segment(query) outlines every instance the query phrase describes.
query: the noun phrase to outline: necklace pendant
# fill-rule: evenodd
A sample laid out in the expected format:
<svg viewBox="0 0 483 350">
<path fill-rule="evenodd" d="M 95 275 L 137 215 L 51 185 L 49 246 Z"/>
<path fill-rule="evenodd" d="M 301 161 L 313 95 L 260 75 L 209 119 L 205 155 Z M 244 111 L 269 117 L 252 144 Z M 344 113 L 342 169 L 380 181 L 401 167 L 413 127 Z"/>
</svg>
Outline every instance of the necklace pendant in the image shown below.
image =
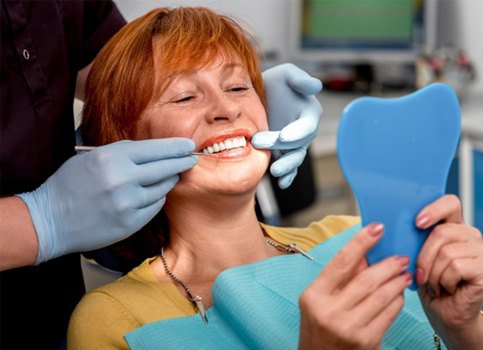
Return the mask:
<svg viewBox="0 0 483 350">
<path fill-rule="evenodd" d="M 200 296 L 195 296 L 192 300 L 192 301 L 195 305 L 202 319 L 205 324 L 208 324 L 208 321 L 206 315 L 206 311 L 203 304 L 202 299 Z"/>
<path fill-rule="evenodd" d="M 294 242 L 289 244 L 290 247 L 298 252 L 307 258 L 311 260 L 313 260 L 313 257 L 311 256 L 305 251 L 301 248 Z"/>
</svg>

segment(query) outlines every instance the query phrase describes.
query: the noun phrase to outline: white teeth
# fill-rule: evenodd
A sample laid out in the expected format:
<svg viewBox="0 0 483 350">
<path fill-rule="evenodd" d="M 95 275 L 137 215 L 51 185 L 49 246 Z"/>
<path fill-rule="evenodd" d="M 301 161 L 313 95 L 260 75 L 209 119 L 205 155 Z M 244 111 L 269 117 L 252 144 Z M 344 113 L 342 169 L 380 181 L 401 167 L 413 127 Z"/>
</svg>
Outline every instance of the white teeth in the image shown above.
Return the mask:
<svg viewBox="0 0 483 350">
<path fill-rule="evenodd" d="M 246 146 L 246 141 L 245 137 L 241 136 L 240 137 L 236 137 L 227 139 L 221 142 L 216 143 L 203 149 L 202 152 L 206 154 L 211 154 L 222 151 Z"/>
</svg>

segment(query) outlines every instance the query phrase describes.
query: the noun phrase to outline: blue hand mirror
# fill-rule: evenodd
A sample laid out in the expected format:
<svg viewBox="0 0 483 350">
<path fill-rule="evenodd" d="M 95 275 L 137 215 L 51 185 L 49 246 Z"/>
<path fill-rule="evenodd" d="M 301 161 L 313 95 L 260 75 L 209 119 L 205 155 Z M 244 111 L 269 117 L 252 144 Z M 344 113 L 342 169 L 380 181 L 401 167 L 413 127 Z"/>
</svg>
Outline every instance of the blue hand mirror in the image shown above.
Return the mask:
<svg viewBox="0 0 483 350">
<path fill-rule="evenodd" d="M 344 109 L 339 126 L 337 143 L 339 163 L 359 205 L 363 226 L 373 222 L 382 222 L 385 226 L 385 233 L 380 241 L 367 255 L 368 264 L 372 264 L 392 255 L 408 256 L 410 260 L 409 270 L 415 278 L 416 261 L 419 252 L 430 230 L 419 230 L 415 225 L 416 216 L 425 206 L 444 194 L 450 166 L 457 149 L 460 134 L 461 122 L 460 110 L 457 95 L 448 85 L 441 83 L 434 83 L 411 94 L 400 98 L 386 98 L 364 97 L 355 100 Z M 412 289 L 418 289 L 413 279 Z"/>
</svg>

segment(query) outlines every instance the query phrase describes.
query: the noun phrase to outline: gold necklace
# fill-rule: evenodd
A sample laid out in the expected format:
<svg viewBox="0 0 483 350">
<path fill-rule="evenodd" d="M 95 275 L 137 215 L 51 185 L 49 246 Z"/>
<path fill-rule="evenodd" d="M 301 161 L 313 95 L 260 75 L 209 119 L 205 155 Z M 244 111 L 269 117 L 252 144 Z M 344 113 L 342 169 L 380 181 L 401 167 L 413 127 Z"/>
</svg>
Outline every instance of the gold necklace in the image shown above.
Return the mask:
<svg viewBox="0 0 483 350">
<path fill-rule="evenodd" d="M 164 245 L 161 249 L 160 256 L 163 263 L 166 274 L 177 284 L 181 286 L 185 291 L 194 308 L 198 311 L 201 317 L 205 324 L 209 323 L 206 316 L 206 311 L 203 304 L 201 297 L 197 295 L 195 296 L 191 293 L 187 284 L 183 281 L 179 279 L 173 274 L 168 265 L 166 259 L 164 255 Z"/>
<path fill-rule="evenodd" d="M 203 303 L 202 299 L 199 295 L 193 296 L 187 284 L 175 276 L 169 267 L 166 258 L 164 254 L 164 247 L 165 246 L 161 247 L 160 256 L 166 273 L 172 280 L 176 284 L 180 286 L 184 289 L 186 293 L 188 298 L 192 304 L 194 308 L 200 315 L 204 323 L 207 324 L 208 320 L 206 314 L 206 310 Z M 270 239 L 266 239 L 266 242 L 270 245 L 279 250 L 288 252 L 293 254 L 298 252 L 307 258 L 311 260 L 314 259 L 295 243 L 291 243 L 287 246 L 277 243 Z"/>
</svg>

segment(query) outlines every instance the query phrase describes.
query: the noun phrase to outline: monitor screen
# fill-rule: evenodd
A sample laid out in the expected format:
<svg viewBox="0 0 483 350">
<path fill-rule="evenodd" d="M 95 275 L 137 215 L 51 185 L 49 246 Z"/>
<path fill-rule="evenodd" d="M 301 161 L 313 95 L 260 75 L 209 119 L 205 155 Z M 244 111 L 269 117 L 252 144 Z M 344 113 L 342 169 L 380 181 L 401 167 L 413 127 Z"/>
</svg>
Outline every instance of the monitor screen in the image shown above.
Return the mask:
<svg viewBox="0 0 483 350">
<path fill-rule="evenodd" d="M 291 12 L 292 22 L 292 47 L 296 57 L 302 59 L 312 59 L 324 61 L 336 60 L 355 61 L 369 61 L 390 60 L 405 61 L 414 60 L 417 54 L 423 50 L 432 48 L 435 40 L 436 24 L 436 6 L 437 0 L 298 0 L 293 2 L 294 7 Z"/>
</svg>

